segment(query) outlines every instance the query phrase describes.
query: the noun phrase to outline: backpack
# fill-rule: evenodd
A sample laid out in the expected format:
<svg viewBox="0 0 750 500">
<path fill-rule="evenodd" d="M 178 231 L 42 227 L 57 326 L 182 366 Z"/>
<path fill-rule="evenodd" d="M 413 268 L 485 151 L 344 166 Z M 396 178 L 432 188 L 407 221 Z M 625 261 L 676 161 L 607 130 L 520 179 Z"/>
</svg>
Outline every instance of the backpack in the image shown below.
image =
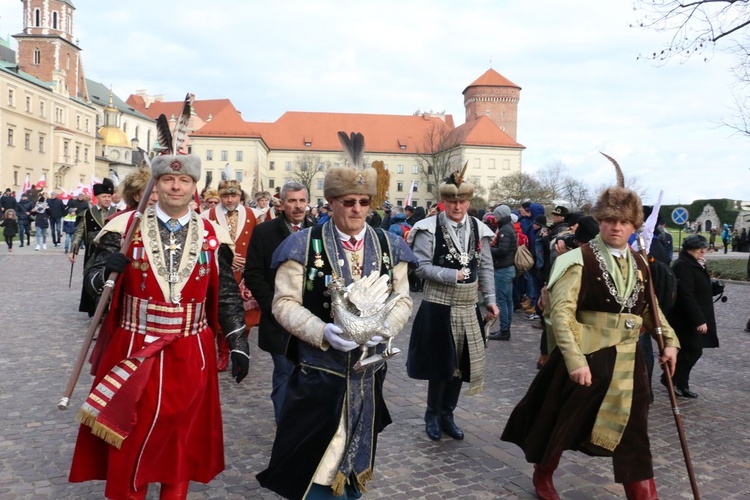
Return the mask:
<svg viewBox="0 0 750 500">
<path fill-rule="evenodd" d="M 401 226 L 404 241 L 408 243 L 408 236 L 410 232 L 412 226 L 406 223 L 399 223 L 400 228 Z"/>
<path fill-rule="evenodd" d="M 649 264 L 655 294 L 660 308 L 665 316 L 671 311 L 675 304 L 678 280 L 672 269 L 666 264 L 657 260 L 652 260 Z"/>
<path fill-rule="evenodd" d="M 522 274 L 530 270 L 534 265 L 534 258 L 526 245 L 519 244 L 516 251 L 515 255 L 514 260 L 515 267 L 518 275 Z"/>
</svg>

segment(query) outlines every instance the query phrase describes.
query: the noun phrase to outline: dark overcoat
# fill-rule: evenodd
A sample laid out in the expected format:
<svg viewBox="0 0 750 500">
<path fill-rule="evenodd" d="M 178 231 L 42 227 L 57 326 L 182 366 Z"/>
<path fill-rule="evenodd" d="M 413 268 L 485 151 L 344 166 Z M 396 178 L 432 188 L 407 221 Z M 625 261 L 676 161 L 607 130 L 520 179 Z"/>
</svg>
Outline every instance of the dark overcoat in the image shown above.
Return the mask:
<svg viewBox="0 0 750 500">
<path fill-rule="evenodd" d="M 675 305 L 667 317 L 669 323 L 674 329 L 680 341 L 681 348 L 690 350 L 719 347 L 715 318 L 711 279 L 706 269 L 698 263 L 696 259 L 683 250 L 672 266 L 673 271 L 678 279 L 677 292 Z M 699 334 L 696 329 L 700 325 L 705 323 L 709 331 L 705 334 Z"/>
</svg>

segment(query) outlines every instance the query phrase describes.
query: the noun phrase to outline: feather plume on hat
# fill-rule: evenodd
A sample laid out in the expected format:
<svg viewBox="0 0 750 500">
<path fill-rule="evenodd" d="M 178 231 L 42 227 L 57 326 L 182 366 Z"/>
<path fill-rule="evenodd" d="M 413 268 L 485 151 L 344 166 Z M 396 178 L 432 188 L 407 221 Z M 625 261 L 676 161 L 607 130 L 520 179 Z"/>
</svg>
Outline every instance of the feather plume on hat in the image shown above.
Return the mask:
<svg viewBox="0 0 750 500">
<path fill-rule="evenodd" d="M 365 140 L 362 134 L 353 132 L 349 135 L 339 130 L 338 136 L 348 161 L 349 166 L 328 168 L 324 181 L 324 197 L 328 200 L 351 194 L 361 194 L 373 197 L 377 194 L 377 171 L 370 167 L 364 167 L 364 152 Z"/>
<path fill-rule="evenodd" d="M 625 187 L 624 178 L 622 171 L 618 163 L 611 157 L 602 152 L 601 154 L 611 162 L 615 167 L 617 178 L 617 185 L 606 188 L 600 195 L 592 210 L 592 215 L 600 222 L 604 220 L 617 220 L 630 222 L 637 230 L 643 225 L 643 213 L 642 204 L 639 196 L 633 191 Z"/>
<path fill-rule="evenodd" d="M 443 180 L 439 186 L 439 192 L 441 200 L 450 201 L 456 201 L 471 200 L 473 197 L 474 185 L 463 180 L 468 166 L 468 160 L 461 170 L 453 172 Z"/>
<path fill-rule="evenodd" d="M 157 118 L 157 137 L 163 153 L 152 160 L 152 172 L 155 178 L 168 174 L 182 174 L 190 176 L 197 182 L 200 178 L 201 168 L 200 159 L 195 155 L 182 153 L 181 149 L 187 136 L 187 132 L 191 115 L 192 104 L 195 95 L 188 93 L 184 101 L 182 110 L 175 126 L 173 135 L 170 129 L 166 115 L 162 114 Z"/>
</svg>

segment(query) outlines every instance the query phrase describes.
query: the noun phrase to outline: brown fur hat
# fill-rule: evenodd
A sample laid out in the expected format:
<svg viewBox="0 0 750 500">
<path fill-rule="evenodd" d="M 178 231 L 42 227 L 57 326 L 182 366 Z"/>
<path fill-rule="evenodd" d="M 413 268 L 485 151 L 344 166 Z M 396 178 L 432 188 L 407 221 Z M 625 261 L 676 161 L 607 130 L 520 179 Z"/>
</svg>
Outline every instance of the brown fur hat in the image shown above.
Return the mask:
<svg viewBox="0 0 750 500">
<path fill-rule="evenodd" d="M 340 131 L 338 135 L 351 166 L 329 168 L 326 173 L 324 181 L 324 197 L 328 200 L 351 194 L 366 195 L 373 197 L 377 194 L 377 171 L 370 167 L 364 168 L 363 160 L 364 152 L 364 138 L 361 133 L 353 133 L 349 136 Z"/>
<path fill-rule="evenodd" d="M 627 221 L 633 224 L 635 229 L 639 229 L 644 222 L 642 205 L 639 196 L 633 191 L 624 187 L 612 186 L 602 192 L 592 210 L 592 215 L 600 222 L 604 220 L 616 220 Z"/>
<path fill-rule="evenodd" d="M 220 197 L 219 192 L 215 189 L 207 189 L 203 194 L 203 199 L 204 201 L 208 201 L 210 199 L 215 199 L 220 201 Z"/>
<path fill-rule="evenodd" d="M 140 197 L 143 191 L 146 187 L 152 174 L 148 168 L 142 167 L 127 175 L 118 188 L 123 199 L 129 208 L 136 208 L 138 204 L 138 200 L 136 200 L 136 196 Z"/>
<path fill-rule="evenodd" d="M 439 186 L 439 192 L 441 200 L 448 201 L 456 201 L 471 200 L 473 197 L 474 188 L 473 184 L 464 181 L 464 176 L 469 162 L 466 162 L 462 170 L 454 172 L 443 180 Z"/>
<path fill-rule="evenodd" d="M 223 180 L 219 182 L 218 189 L 218 194 L 221 196 L 235 194 L 240 195 L 242 194 L 242 190 L 240 182 L 236 180 Z"/>
<path fill-rule="evenodd" d="M 605 157 L 614 165 L 616 171 L 617 181 L 617 185 L 609 187 L 602 192 L 592 210 L 592 215 L 600 222 L 604 220 L 613 220 L 628 221 L 634 225 L 635 229 L 639 229 L 642 225 L 644 221 L 643 207 L 639 196 L 633 191 L 625 187 L 624 178 L 621 168 L 615 159 L 605 153 L 599 152 Z"/>
</svg>

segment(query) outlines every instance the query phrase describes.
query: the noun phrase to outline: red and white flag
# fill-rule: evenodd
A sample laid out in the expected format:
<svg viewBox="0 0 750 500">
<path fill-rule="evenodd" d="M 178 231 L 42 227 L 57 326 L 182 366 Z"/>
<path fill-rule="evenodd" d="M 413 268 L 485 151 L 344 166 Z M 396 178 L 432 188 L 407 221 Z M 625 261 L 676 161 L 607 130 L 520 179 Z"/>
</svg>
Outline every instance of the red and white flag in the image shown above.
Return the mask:
<svg viewBox="0 0 750 500">
<path fill-rule="evenodd" d="M 30 175 L 28 172 L 25 177 L 25 180 L 21 190 L 17 193 L 16 197 L 17 201 L 20 201 L 22 194 L 26 193 L 30 188 L 31 187 L 30 180 Z"/>
<path fill-rule="evenodd" d="M 41 190 L 43 190 L 46 186 L 46 173 L 43 173 L 41 177 L 36 183 L 37 188 Z"/>
<path fill-rule="evenodd" d="M 411 206 L 412 194 L 415 189 L 416 185 L 416 181 L 412 181 L 412 183 L 408 194 L 404 206 Z"/>
</svg>

